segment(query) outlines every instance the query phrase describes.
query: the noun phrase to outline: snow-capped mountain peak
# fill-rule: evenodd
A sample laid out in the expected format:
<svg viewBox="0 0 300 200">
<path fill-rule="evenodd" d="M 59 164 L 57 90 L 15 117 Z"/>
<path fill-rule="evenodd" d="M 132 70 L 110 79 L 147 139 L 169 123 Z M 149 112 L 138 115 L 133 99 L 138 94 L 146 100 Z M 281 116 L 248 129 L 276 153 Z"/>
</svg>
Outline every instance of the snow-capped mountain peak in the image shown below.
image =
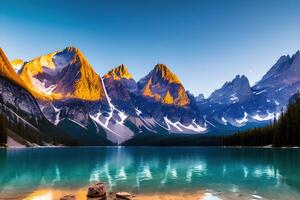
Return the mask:
<svg viewBox="0 0 300 200">
<path fill-rule="evenodd" d="M 232 81 L 228 82 L 225 83 L 221 88 L 216 90 L 212 93 L 208 99 L 212 102 L 222 104 L 229 104 L 234 103 L 239 101 L 243 101 L 248 98 L 252 95 L 251 87 L 250 86 L 249 81 L 246 76 L 242 75 L 237 75 Z"/>
<path fill-rule="evenodd" d="M 95 101 L 103 99 L 105 95 L 103 91 L 103 87 L 99 75 L 94 70 L 80 50 L 74 47 L 68 47 L 61 51 L 58 51 L 41 56 L 25 63 L 19 76 L 22 78 L 29 88 L 44 96 L 50 97 L 53 99 L 79 99 L 91 101 Z"/>
</svg>

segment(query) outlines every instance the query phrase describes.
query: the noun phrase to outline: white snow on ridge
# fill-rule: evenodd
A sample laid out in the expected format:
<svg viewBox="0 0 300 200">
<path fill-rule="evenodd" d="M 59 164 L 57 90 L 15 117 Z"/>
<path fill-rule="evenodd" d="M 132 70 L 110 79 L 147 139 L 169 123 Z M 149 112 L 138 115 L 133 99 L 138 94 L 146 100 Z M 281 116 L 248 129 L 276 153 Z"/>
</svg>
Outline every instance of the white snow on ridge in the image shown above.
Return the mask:
<svg viewBox="0 0 300 200">
<path fill-rule="evenodd" d="M 241 119 L 236 119 L 235 121 L 239 124 L 243 124 L 247 122 L 248 122 L 247 116 L 248 118 L 248 113 L 246 112 L 244 112 L 244 117 Z"/>
<path fill-rule="evenodd" d="M 216 126 L 205 118 L 205 122 L 209 124 L 214 127 L 216 127 Z"/>
<path fill-rule="evenodd" d="M 121 119 L 121 121 L 118 121 L 116 122 L 120 124 L 123 125 L 125 120 L 126 120 L 128 116 L 123 112 L 119 112 L 118 115 Z"/>
<path fill-rule="evenodd" d="M 45 86 L 45 83 L 36 78 L 33 78 L 31 79 L 35 87 L 44 92 L 45 94 L 50 95 L 51 95 L 53 90 L 55 89 L 56 85 L 52 85 L 48 87 Z"/>
<path fill-rule="evenodd" d="M 280 91 L 286 88 L 284 87 L 279 88 L 277 91 Z"/>
<path fill-rule="evenodd" d="M 54 124 L 57 125 L 60 121 L 60 117 L 59 119 L 61 109 L 56 108 L 54 105 L 52 105 L 54 110 L 55 110 L 55 119 Z"/>
<path fill-rule="evenodd" d="M 120 144 L 128 139 L 130 139 L 133 135 L 127 127 L 126 128 L 126 130 L 121 129 L 125 127 L 125 126 L 119 126 L 119 124 L 115 124 L 114 126 L 110 127 L 108 126 L 112 124 L 107 124 L 107 125 L 103 123 L 99 120 L 101 114 L 100 112 L 96 114 L 96 117 L 90 114 L 89 116 L 90 116 L 93 121 L 102 127 L 106 130 L 106 133 L 107 139 L 113 142 Z"/>
<path fill-rule="evenodd" d="M 202 127 L 195 122 L 195 118 L 192 123 L 187 126 L 182 124 L 178 121 L 179 122 L 173 122 L 166 117 L 164 117 L 164 119 L 168 127 L 167 128 L 168 131 L 171 131 L 172 130 L 171 126 L 172 126 L 178 130 L 178 131 L 183 132 L 185 131 L 181 128 L 185 128 L 184 129 L 199 133 L 206 131 L 207 129 L 206 127 Z"/>
<path fill-rule="evenodd" d="M 255 95 L 257 95 L 267 92 L 267 90 L 265 89 L 257 92 L 254 92 Z"/>
<path fill-rule="evenodd" d="M 117 136 L 121 136 L 120 135 L 116 133 L 108 127 L 108 120 L 106 121 L 107 123 L 103 124 L 99 119 L 99 118 L 102 113 L 100 112 L 99 111 L 96 115 L 96 116 L 91 115 L 91 114 L 89 115 L 93 121 L 94 121 L 99 125 L 100 125 L 107 130 L 117 135 Z"/>
<path fill-rule="evenodd" d="M 136 112 L 136 113 L 139 117 L 142 113 L 142 111 L 141 111 L 137 108 L 135 108 Z"/>
<path fill-rule="evenodd" d="M 234 103 L 239 101 L 239 99 L 240 98 L 236 97 L 236 93 L 235 93 L 231 95 L 230 100 Z"/>
<path fill-rule="evenodd" d="M 200 133 L 206 131 L 207 129 L 206 127 L 202 127 L 195 122 L 195 118 L 192 123 L 190 125 L 186 126 L 185 126 L 181 124 L 180 125 L 187 129 L 192 130 L 192 131 Z"/>
<path fill-rule="evenodd" d="M 224 123 L 226 125 L 228 122 L 223 116 L 221 119 Z"/>
<path fill-rule="evenodd" d="M 268 113 L 267 116 L 263 117 L 262 117 L 258 114 L 257 114 L 251 117 L 254 119 L 258 121 L 265 121 L 274 119 L 275 116 L 277 120 L 278 119 L 280 114 L 278 113 L 274 113 L 276 112 L 271 113 L 267 112 Z"/>
<path fill-rule="evenodd" d="M 164 117 L 164 119 L 168 127 L 167 129 L 170 131 L 171 129 L 170 124 L 172 126 L 181 132 L 183 132 L 183 131 L 179 126 L 178 128 L 178 123 L 180 122 L 176 122 L 174 123 L 171 121 L 166 117 Z"/>
<path fill-rule="evenodd" d="M 117 109 L 111 102 L 111 98 L 109 97 L 102 77 L 101 76 L 101 80 L 103 88 L 105 95 L 107 98 L 108 103 L 110 107 L 110 109 L 109 116 L 108 116 L 106 121 L 105 123 L 105 127 L 108 127 L 109 120 L 113 118 L 113 114 L 114 110 L 118 112 L 118 114 L 121 119 L 121 121 L 118 121 L 116 120 L 118 124 L 124 125 L 123 124 L 124 122 L 128 116 L 123 112 Z"/>
</svg>

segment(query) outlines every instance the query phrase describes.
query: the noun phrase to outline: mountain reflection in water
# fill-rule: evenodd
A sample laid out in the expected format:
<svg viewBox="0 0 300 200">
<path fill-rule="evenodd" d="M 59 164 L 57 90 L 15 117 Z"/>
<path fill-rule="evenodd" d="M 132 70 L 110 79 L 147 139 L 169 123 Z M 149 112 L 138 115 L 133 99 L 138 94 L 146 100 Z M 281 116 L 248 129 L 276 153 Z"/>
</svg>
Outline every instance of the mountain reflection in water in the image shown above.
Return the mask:
<svg viewBox="0 0 300 200">
<path fill-rule="evenodd" d="M 75 190 L 80 190 L 97 181 L 104 181 L 110 191 L 126 190 L 134 193 L 173 192 L 192 192 L 200 190 L 209 190 L 233 193 L 258 194 L 269 199 L 279 199 L 288 195 L 296 199 L 300 197 L 300 151 L 296 149 L 275 149 L 239 148 L 149 148 L 105 147 L 101 148 L 93 147 L 80 147 L 78 148 L 39 148 L 17 149 L 0 149 L 0 196 L 25 195 L 44 188 Z"/>
</svg>

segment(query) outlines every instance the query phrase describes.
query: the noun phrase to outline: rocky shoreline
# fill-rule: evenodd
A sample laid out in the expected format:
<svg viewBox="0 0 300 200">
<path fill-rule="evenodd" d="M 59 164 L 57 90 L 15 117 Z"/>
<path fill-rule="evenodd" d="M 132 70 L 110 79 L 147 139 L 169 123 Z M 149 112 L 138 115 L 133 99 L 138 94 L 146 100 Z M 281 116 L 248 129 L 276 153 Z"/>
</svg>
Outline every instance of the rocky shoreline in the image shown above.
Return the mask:
<svg viewBox="0 0 300 200">
<path fill-rule="evenodd" d="M 87 197 L 87 200 L 134 200 L 134 198 L 135 196 L 130 193 L 122 191 L 121 192 L 111 193 L 107 193 L 107 191 L 104 183 L 100 182 L 99 182 L 89 186 L 86 197 Z M 76 200 L 76 196 L 72 194 L 68 194 L 60 198 L 60 200 Z"/>
</svg>

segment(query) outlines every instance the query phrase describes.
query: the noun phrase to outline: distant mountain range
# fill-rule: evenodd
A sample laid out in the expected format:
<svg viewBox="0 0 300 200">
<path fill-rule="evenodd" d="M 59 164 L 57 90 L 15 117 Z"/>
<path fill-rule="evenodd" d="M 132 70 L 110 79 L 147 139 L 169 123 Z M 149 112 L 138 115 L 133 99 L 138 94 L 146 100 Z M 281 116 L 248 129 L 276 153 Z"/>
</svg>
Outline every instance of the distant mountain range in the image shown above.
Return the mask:
<svg viewBox="0 0 300 200">
<path fill-rule="evenodd" d="M 201 94 L 196 97 L 186 90 L 178 77 L 165 64 L 158 64 L 144 77 L 138 81 L 134 80 L 127 68 L 123 64 L 108 72 L 102 77 L 97 74 L 82 53 L 75 47 L 68 48 L 35 58 L 29 61 L 24 61 L 17 59 L 9 62 L 4 52 L 0 50 L 0 96 L 2 111 L 12 124 L 20 124 L 25 127 L 31 127 L 38 133 L 34 136 L 14 131 L 10 134 L 16 134 L 18 139 L 27 145 L 35 145 L 66 144 L 75 143 L 79 145 L 107 145 L 120 144 L 137 136 L 143 135 L 194 134 L 229 134 L 238 130 L 269 123 L 287 106 L 289 98 L 300 89 L 300 55 L 299 51 L 292 56 L 282 56 L 263 77 L 260 81 L 251 87 L 247 77 L 238 75 L 231 81 L 225 83 L 221 88 L 216 90 L 206 99 Z M 44 127 L 48 127 L 46 132 Z M 43 137 L 39 136 L 39 132 Z"/>
</svg>

